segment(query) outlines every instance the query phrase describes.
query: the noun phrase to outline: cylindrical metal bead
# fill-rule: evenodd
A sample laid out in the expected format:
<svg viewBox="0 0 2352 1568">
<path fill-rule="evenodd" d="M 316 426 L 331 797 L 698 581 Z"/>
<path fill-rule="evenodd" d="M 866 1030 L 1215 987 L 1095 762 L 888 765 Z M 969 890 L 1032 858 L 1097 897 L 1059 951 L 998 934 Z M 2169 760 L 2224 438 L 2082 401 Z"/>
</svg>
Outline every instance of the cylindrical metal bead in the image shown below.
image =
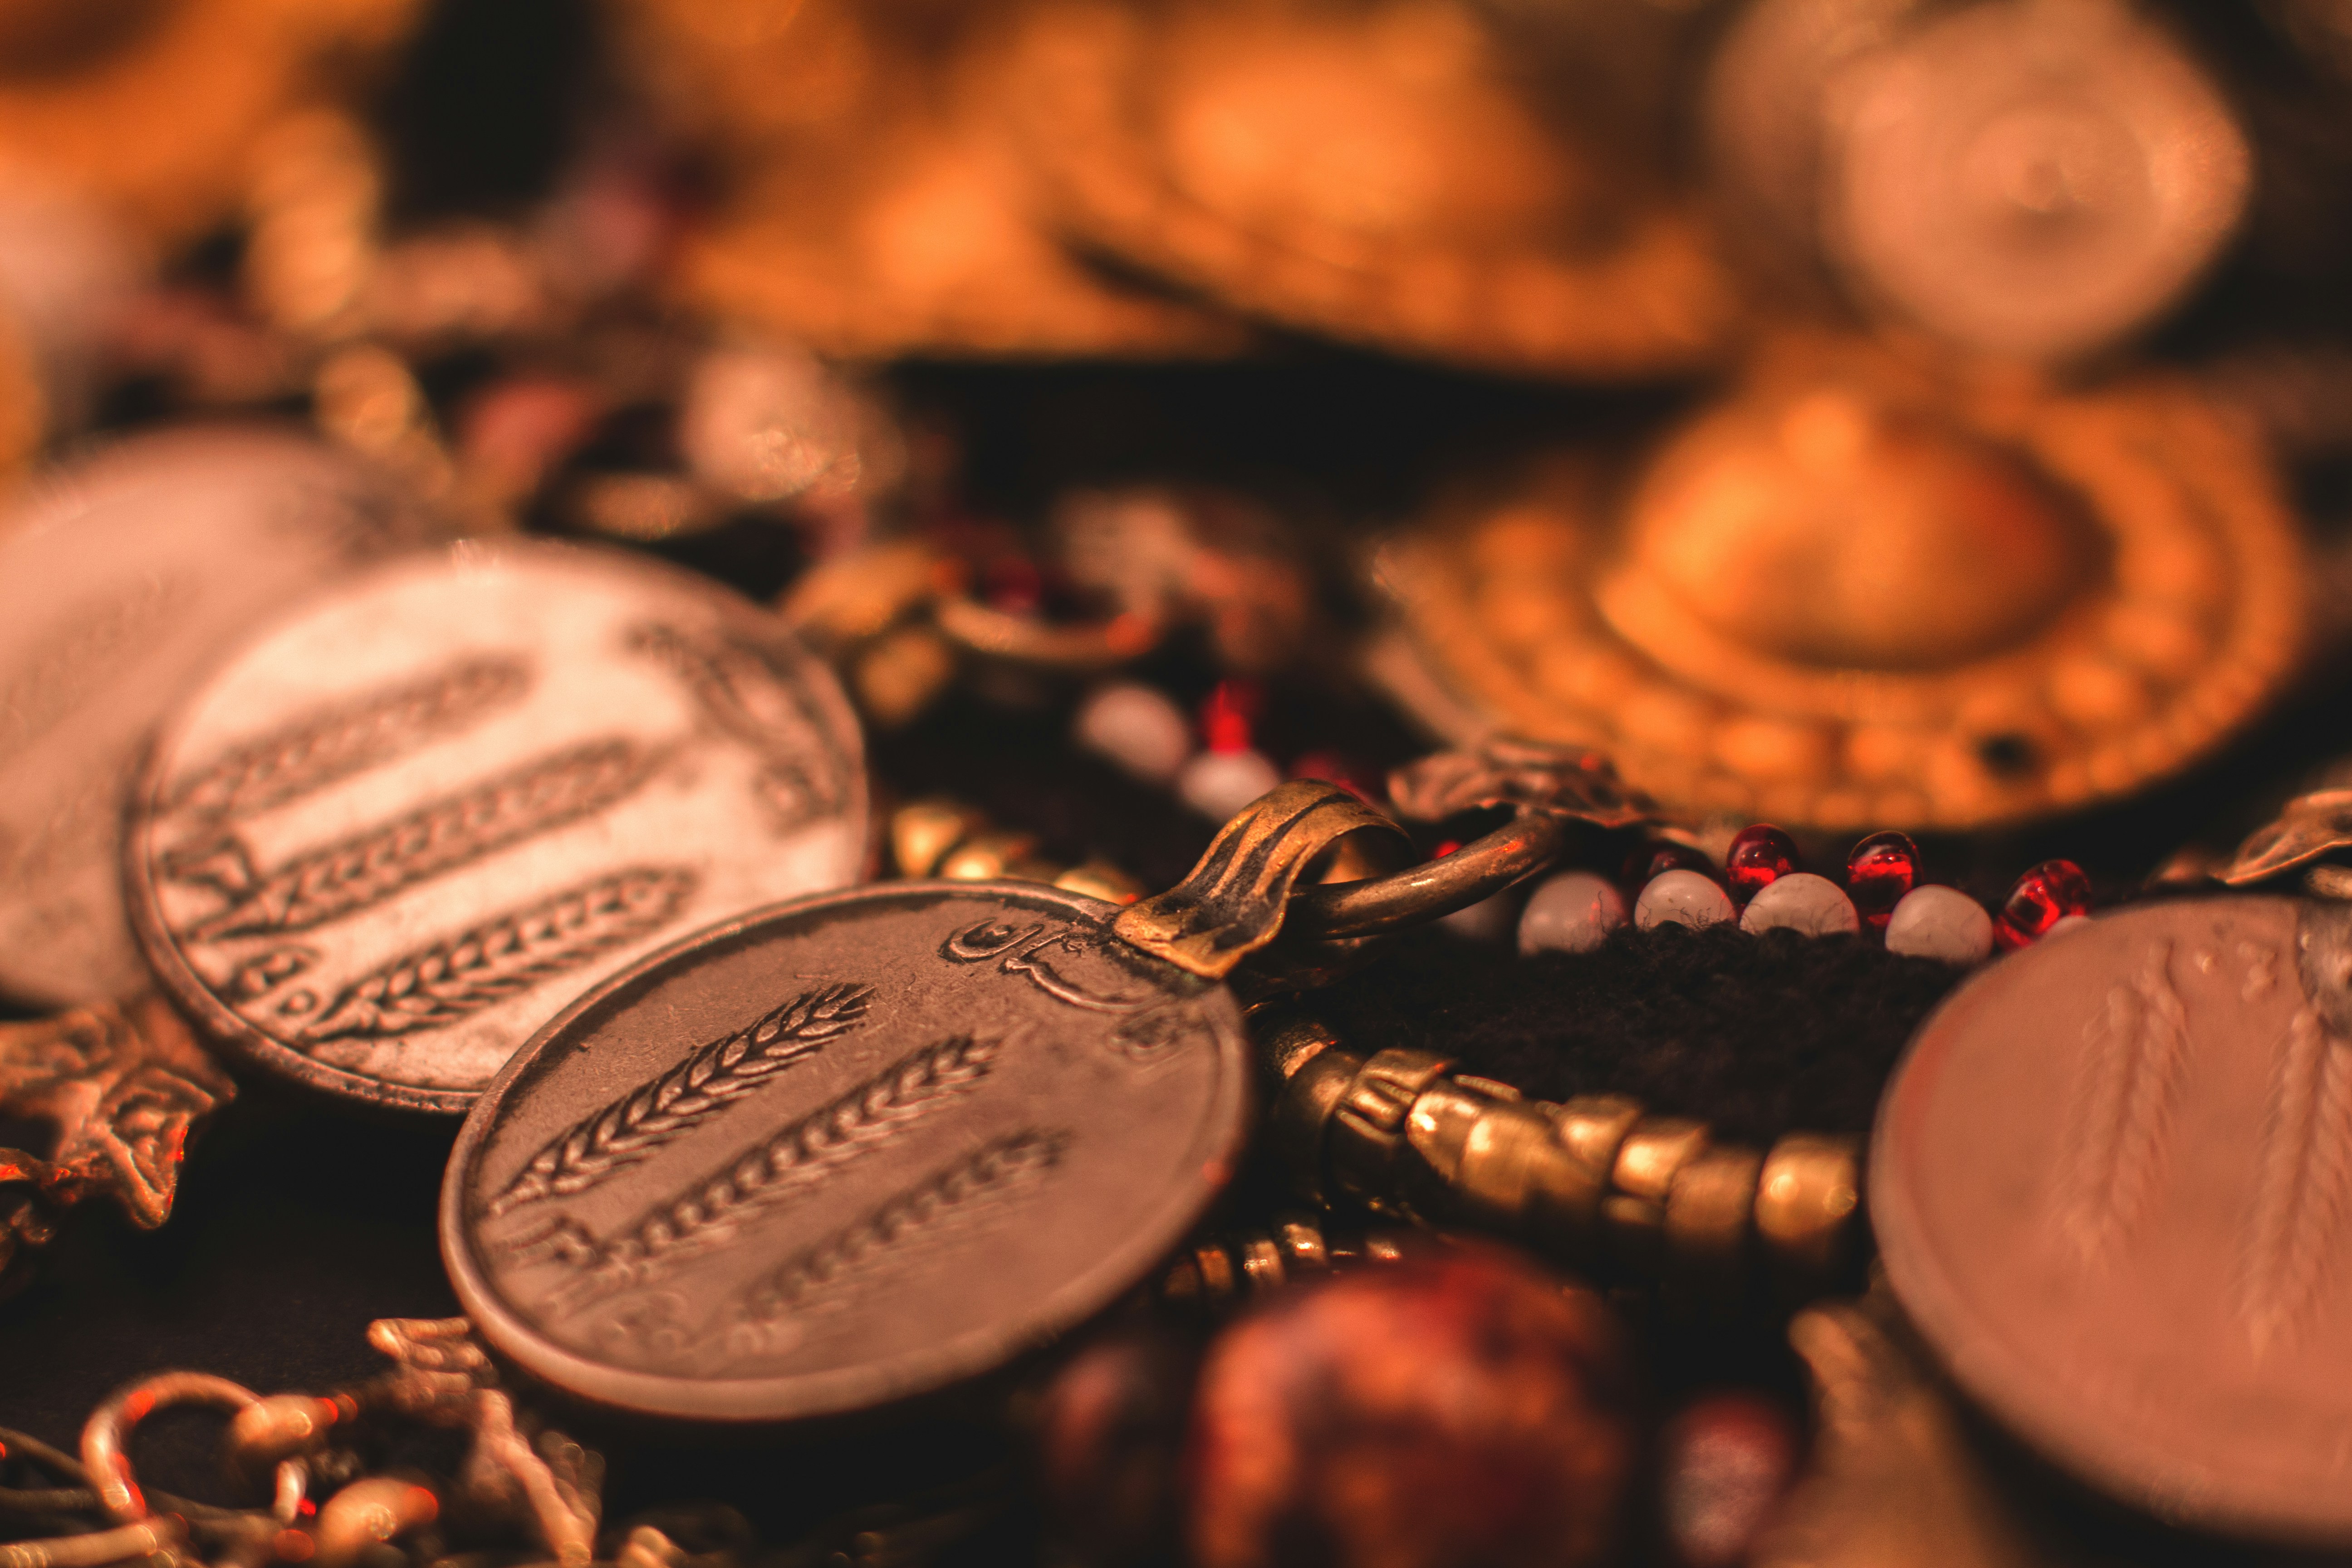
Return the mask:
<svg viewBox="0 0 2352 1568">
<path fill-rule="evenodd" d="M 1265 1235 L 1254 1233 L 1238 1238 L 1233 1246 L 1237 1254 L 1242 1272 L 1253 1294 L 1279 1288 L 1286 1282 L 1286 1273 L 1281 1250 L 1274 1239 Z"/>
<path fill-rule="evenodd" d="M 1269 1112 L 1267 1129 L 1268 1144 L 1297 1195 L 1318 1204 L 1324 1198 L 1326 1131 L 1340 1101 L 1367 1061 L 1361 1055 L 1335 1046 L 1316 1053 L 1292 1074 Z"/>
<path fill-rule="evenodd" d="M 949 852 L 970 835 L 985 826 L 985 819 L 970 807 L 953 801 L 934 799 L 911 803 L 898 809 L 890 819 L 891 855 L 900 875 L 910 878 L 932 876 Z"/>
<path fill-rule="evenodd" d="M 1524 1225 L 1526 1236 L 1539 1247 L 1568 1262 L 1589 1265 L 1600 1256 L 1600 1213 L 1622 1145 L 1645 1110 L 1637 1100 L 1620 1095 L 1579 1096 L 1549 1110 L 1552 1125 L 1549 1140 L 1530 1150 Z"/>
<path fill-rule="evenodd" d="M 1792 1133 L 1779 1139 L 1764 1160 L 1756 1200 L 1755 1223 L 1767 1262 L 1784 1298 L 1794 1301 L 1831 1285 L 1850 1254 L 1861 1203 L 1861 1140 L 1856 1136 Z"/>
<path fill-rule="evenodd" d="M 1643 1117 L 1626 1134 L 1611 1172 L 1609 1194 L 1601 1200 L 1601 1214 L 1605 1249 L 1612 1262 L 1643 1278 L 1654 1277 L 1661 1262 L 1666 1203 L 1676 1172 L 1707 1146 L 1711 1131 L 1705 1122 L 1679 1117 Z"/>
<path fill-rule="evenodd" d="M 1536 1190 L 1538 1165 L 1546 1150 L 1555 1147 L 1555 1123 L 1541 1107 L 1520 1102 L 1490 1104 L 1468 1129 L 1462 1144 L 1453 1186 L 1461 1213 L 1473 1223 L 1501 1233 L 1517 1235 L 1526 1231 Z"/>
<path fill-rule="evenodd" d="M 1394 1195 L 1395 1156 L 1404 1145 L 1405 1124 L 1412 1106 L 1445 1070 L 1451 1059 L 1425 1050 L 1394 1047 L 1377 1053 L 1364 1064 L 1338 1102 L 1326 1139 L 1325 1167 L 1334 1186 L 1376 1206 Z"/>
<path fill-rule="evenodd" d="M 1721 1315 L 1737 1309 L 1748 1272 L 1754 1212 L 1764 1156 L 1753 1148 L 1715 1143 L 1696 1152 L 1675 1171 L 1667 1196 L 1664 1226 L 1665 1285 L 1679 1305 Z"/>
</svg>

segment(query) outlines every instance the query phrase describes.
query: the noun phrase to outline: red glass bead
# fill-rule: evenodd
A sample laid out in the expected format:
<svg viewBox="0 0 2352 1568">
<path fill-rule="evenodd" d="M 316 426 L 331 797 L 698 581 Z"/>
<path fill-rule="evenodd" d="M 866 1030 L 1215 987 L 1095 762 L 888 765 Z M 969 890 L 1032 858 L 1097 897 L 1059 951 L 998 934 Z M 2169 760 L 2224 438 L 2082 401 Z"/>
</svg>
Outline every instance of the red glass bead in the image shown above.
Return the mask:
<svg viewBox="0 0 2352 1568">
<path fill-rule="evenodd" d="M 1888 831 L 1872 835 L 1856 844 L 1847 858 L 1847 891 L 1864 921 L 1873 929 L 1883 930 L 1891 917 L 1895 905 L 1918 883 L 1921 856 L 1913 841 L 1901 832 Z"/>
<path fill-rule="evenodd" d="M 1264 702 L 1261 691 L 1254 682 L 1231 679 L 1219 682 L 1201 706 L 1201 728 L 1207 750 L 1219 752 L 1248 751 L 1252 744 L 1254 725 Z"/>
<path fill-rule="evenodd" d="M 1670 870 L 1689 869 L 1712 878 L 1717 875 L 1717 868 L 1704 853 L 1689 847 L 1669 841 L 1658 841 L 1641 846 L 1629 855 L 1620 881 L 1637 890 L 1657 877 Z"/>
<path fill-rule="evenodd" d="M 1375 792 L 1379 787 L 1370 773 L 1339 753 L 1328 751 L 1310 751 L 1294 758 L 1287 775 L 1293 779 L 1308 779 L 1335 784 L 1347 790 L 1370 805 L 1379 804 Z"/>
<path fill-rule="evenodd" d="M 2086 915 L 2091 908 L 2091 888 L 2087 877 L 2078 865 L 2065 859 L 2053 859 L 2033 867 L 2017 880 L 1994 921 L 1995 942 L 2003 952 L 2012 951 L 2040 939 L 2065 917 Z"/>
<path fill-rule="evenodd" d="M 991 607 L 1011 614 L 1030 616 L 1041 609 L 1044 600 L 1044 575 L 1034 564 L 1018 557 L 1001 557 L 988 563 L 984 569 L 982 595 Z"/>
<path fill-rule="evenodd" d="M 1798 857 L 1794 840 L 1784 831 L 1769 824 L 1755 824 L 1742 830 L 1732 841 L 1725 859 L 1725 879 L 1734 902 L 1743 905 L 1766 885 L 1797 869 Z"/>
</svg>

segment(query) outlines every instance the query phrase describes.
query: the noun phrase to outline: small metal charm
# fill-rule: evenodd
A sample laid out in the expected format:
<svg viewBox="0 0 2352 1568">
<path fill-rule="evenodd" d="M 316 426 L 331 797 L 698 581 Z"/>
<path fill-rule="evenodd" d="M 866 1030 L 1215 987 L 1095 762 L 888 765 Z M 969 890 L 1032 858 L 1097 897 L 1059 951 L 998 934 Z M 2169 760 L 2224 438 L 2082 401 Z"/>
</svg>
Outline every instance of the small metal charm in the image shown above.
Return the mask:
<svg viewBox="0 0 2352 1568">
<path fill-rule="evenodd" d="M 0 1149 L 0 1275 L 27 1248 L 47 1244 L 62 1212 L 92 1196 L 110 1196 L 136 1226 L 152 1230 L 170 1215 L 187 1140 L 203 1121 L 234 1097 L 234 1085 L 167 1005 L 152 997 L 124 1007 L 110 1005 L 78 1010 L 37 1022 L 0 1026 L 0 1108 L 13 1120 L 47 1122 L 57 1131 L 54 1152 L 46 1160 L 20 1150 Z"/>
</svg>

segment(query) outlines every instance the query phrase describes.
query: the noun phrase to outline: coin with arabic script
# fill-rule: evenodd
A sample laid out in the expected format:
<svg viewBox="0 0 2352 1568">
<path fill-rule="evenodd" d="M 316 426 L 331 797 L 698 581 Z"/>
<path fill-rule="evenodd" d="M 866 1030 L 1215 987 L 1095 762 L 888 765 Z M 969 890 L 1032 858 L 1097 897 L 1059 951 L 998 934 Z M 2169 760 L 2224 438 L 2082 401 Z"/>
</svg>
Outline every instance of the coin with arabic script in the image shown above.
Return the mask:
<svg viewBox="0 0 2352 1568">
<path fill-rule="evenodd" d="M 866 1409 L 981 1376 L 1097 1312 L 1133 1288 L 1197 1220 L 1233 1168 L 1246 1131 L 1247 1072 L 1238 1005 L 1226 989 L 1139 952 L 1109 933 L 1116 906 L 1035 883 L 905 882 L 797 900 L 688 938 L 583 998 L 541 1032 L 489 1088 L 461 1131 L 442 1189 L 441 1246 L 462 1306 L 489 1342 L 528 1372 L 579 1398 L 635 1412 L 690 1420 L 777 1421 Z"/>
<path fill-rule="evenodd" d="M 2168 1521 L 2308 1544 L 2352 1544 L 2352 907 L 2268 898 L 2227 898 L 2169 903 L 2108 915 L 1998 963 L 1957 994 L 1926 1024 L 1883 1099 L 1870 1156 L 1870 1208 L 1889 1282 L 1923 1336 L 1965 1392 L 2027 1442 L 2078 1476 Z"/>
<path fill-rule="evenodd" d="M 535 1028 L 580 992 L 684 931 L 766 903 L 854 880 L 862 860 L 866 804 L 860 735 L 835 678 L 772 616 L 712 583 L 622 553 L 554 544 L 472 542 L 384 564 L 310 601 L 219 668 L 160 734 L 132 809 L 124 868 L 136 928 L 157 974 L 215 1037 L 258 1066 L 331 1092 L 396 1109 L 460 1112 Z"/>
<path fill-rule="evenodd" d="M 120 879 L 121 796 L 150 731 L 202 668 L 278 605 L 426 535 L 428 524 L 384 475 L 310 438 L 266 426 L 226 426 L 129 438 L 86 462 L 37 479 L 0 524 L 0 991 L 49 1007 L 115 998 L 145 986 L 145 971 L 122 911 Z"/>
</svg>

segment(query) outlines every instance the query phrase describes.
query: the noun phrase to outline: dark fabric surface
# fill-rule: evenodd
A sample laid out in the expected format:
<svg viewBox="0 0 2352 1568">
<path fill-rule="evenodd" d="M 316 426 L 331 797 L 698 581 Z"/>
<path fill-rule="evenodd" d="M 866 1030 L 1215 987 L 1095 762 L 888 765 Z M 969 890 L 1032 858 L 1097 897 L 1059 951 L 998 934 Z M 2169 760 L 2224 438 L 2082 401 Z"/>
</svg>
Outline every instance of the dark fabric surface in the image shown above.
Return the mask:
<svg viewBox="0 0 2352 1568">
<path fill-rule="evenodd" d="M 1939 963 L 1889 954 L 1874 941 L 1666 926 L 1649 931 L 1621 930 L 1592 953 L 1545 952 L 1522 959 L 1507 947 L 1469 942 L 1438 931 L 1402 939 L 1376 963 L 1316 1000 L 1342 1038 L 1358 1050 L 1412 1045 L 1455 1056 L 1469 1068 L 1549 1100 L 1592 1091 L 1633 1094 L 1659 1112 L 1703 1117 L 1729 1137 L 1765 1142 L 1786 1131 L 1866 1131 L 1879 1090 L 1910 1034 L 1963 973 Z"/>
</svg>

